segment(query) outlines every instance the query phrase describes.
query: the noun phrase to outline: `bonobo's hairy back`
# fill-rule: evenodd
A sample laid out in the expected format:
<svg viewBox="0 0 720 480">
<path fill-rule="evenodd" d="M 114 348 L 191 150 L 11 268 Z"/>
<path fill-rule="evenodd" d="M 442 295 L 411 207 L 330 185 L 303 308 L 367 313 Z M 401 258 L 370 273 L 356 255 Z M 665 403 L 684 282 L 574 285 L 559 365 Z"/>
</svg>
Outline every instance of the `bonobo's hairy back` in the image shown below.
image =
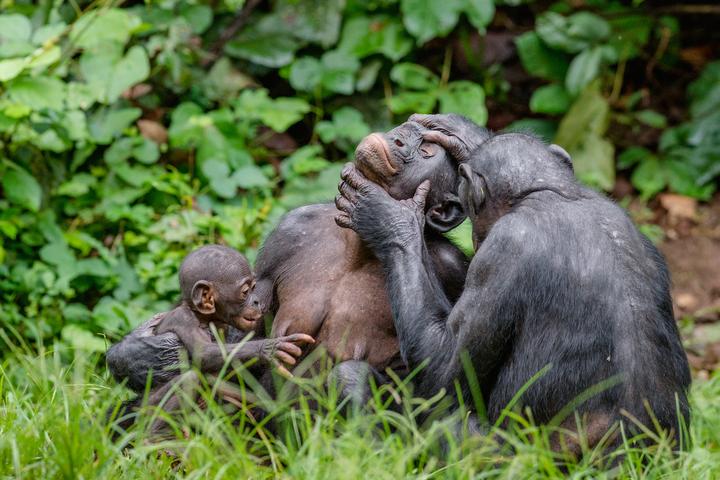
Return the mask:
<svg viewBox="0 0 720 480">
<path fill-rule="evenodd" d="M 487 177 L 488 211 L 507 209 L 490 221 L 491 225 L 471 266 L 466 291 L 478 289 L 484 277 L 502 268 L 504 272 L 493 285 L 498 297 L 497 310 L 490 315 L 506 320 L 515 338 L 491 390 L 489 414 L 494 419 L 528 379 L 546 366 L 553 366 L 523 395 L 523 403 L 532 407 L 536 421 L 545 422 L 588 388 L 600 386 L 599 392 L 583 404 L 582 410 L 606 414 L 608 419 L 622 418 L 631 426 L 633 421 L 623 417 L 623 410 L 652 429 L 654 415 L 661 425 L 678 433 L 678 412 L 686 419 L 689 413 L 686 392 L 690 382 L 689 368 L 673 315 L 667 266 L 659 251 L 635 226 L 624 210 L 606 197 L 578 183 L 565 157 L 532 137 L 517 135 L 501 135 L 485 143 L 469 164 L 474 171 Z"/>
</svg>

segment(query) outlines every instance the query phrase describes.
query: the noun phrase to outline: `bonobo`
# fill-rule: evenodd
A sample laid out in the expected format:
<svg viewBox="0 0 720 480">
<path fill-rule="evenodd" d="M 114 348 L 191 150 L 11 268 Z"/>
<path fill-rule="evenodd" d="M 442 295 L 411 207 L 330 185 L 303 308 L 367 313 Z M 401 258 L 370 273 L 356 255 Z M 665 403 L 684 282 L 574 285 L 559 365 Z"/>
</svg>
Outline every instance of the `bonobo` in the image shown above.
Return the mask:
<svg viewBox="0 0 720 480">
<path fill-rule="evenodd" d="M 334 221 L 337 210 L 331 203 L 301 207 L 287 214 L 266 241 L 257 260 L 258 298 L 274 312 L 273 335 L 278 336 L 301 332 L 312 335 L 334 360 L 361 360 L 378 370 L 390 367 L 401 370 L 404 366 L 401 361 L 382 266 L 375 256 L 353 231 L 337 227 Z M 433 143 L 422 141 L 427 129 L 414 122 L 407 122 L 384 134 L 374 133 L 365 138 L 356 149 L 355 162 L 357 169 L 376 182 L 393 198 L 406 198 L 424 180 L 431 179 L 433 187 L 428 195 L 427 207 L 422 213 L 428 228 L 424 230 L 425 244 L 441 289 L 451 302 L 461 293 L 467 265 L 467 258 L 440 234 L 456 226 L 465 218 L 455 193 L 458 179 L 456 166 L 444 149 Z M 487 131 L 478 127 L 482 135 Z"/>
<path fill-rule="evenodd" d="M 228 343 L 222 346 L 212 340 L 211 325 L 222 335 L 229 326 L 244 332 L 254 330 L 262 315 L 257 298 L 254 292 L 255 279 L 247 261 L 243 255 L 227 246 L 211 245 L 199 248 L 187 255 L 180 268 L 179 277 L 182 299 L 179 305 L 169 312 L 157 315 L 140 330 L 143 339 L 149 337 L 162 340 L 164 347 L 160 356 L 150 359 L 138 359 L 152 371 L 153 388 L 148 403 L 155 404 L 161 400 L 168 388 L 161 388 L 173 381 L 179 374 L 181 352 L 186 351 L 190 360 L 203 373 L 216 374 L 222 369 L 228 354 L 233 360 L 244 361 L 255 359 L 276 365 L 280 371 L 289 374 L 284 365 L 291 366 L 302 353 L 300 345 L 313 343 L 313 339 L 307 335 L 299 334 L 273 339 L 252 340 L 239 344 Z M 110 370 L 119 381 L 125 378 L 128 372 L 137 367 L 132 364 L 135 359 L 127 357 L 122 343 L 111 347 L 107 354 Z M 128 385 L 137 392 L 144 390 L 145 384 L 137 382 Z"/>
<path fill-rule="evenodd" d="M 473 148 L 437 117 L 412 118 L 435 130 L 425 136 L 458 156 L 460 181 L 458 196 L 472 224 L 475 249 L 461 297 L 453 304 L 443 289 L 422 234 L 428 183 L 421 184 L 409 200 L 396 201 L 353 166 L 346 167 L 339 189 L 337 224 L 354 229 L 379 258 L 385 268 L 395 324 L 404 360 L 413 368 L 429 361 L 415 379 L 417 393 L 428 396 L 459 382 L 467 405 L 474 404 L 460 357 L 468 354 L 481 388 L 490 422 L 496 422 L 511 400 L 534 375 L 546 369 L 520 396 L 520 406 L 529 407 L 536 422 L 556 424 L 571 430 L 577 427 L 573 411 L 578 412 L 592 446 L 621 420 L 630 432 L 638 432 L 637 422 L 653 430 L 656 423 L 678 439 L 680 420 L 687 421 L 690 414 L 686 394 L 690 381 L 688 364 L 673 317 L 668 271 L 664 259 L 650 241 L 638 231 L 624 211 L 602 195 L 581 185 L 574 176 L 570 156 L 561 148 L 522 134 L 499 134 Z M 623 440 L 617 430 L 608 434 L 610 446 Z"/>
</svg>

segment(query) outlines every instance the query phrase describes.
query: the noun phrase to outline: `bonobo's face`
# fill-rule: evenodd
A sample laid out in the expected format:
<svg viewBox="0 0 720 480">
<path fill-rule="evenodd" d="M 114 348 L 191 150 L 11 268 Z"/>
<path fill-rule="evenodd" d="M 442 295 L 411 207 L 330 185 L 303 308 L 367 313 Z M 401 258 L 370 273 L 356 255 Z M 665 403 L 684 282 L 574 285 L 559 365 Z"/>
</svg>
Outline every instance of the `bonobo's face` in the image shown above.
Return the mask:
<svg viewBox="0 0 720 480">
<path fill-rule="evenodd" d="M 408 121 L 386 133 L 373 133 L 363 139 L 356 149 L 355 156 L 355 164 L 362 174 L 381 186 L 393 197 L 397 199 L 411 198 L 419 185 L 425 180 L 431 180 L 431 189 L 426 204 L 428 209 L 434 205 L 441 204 L 445 195 L 455 193 L 458 179 L 457 166 L 443 148 L 436 144 L 424 141 L 422 135 L 427 129 L 415 122 Z"/>
<path fill-rule="evenodd" d="M 236 282 L 225 285 L 218 285 L 213 287 L 216 293 L 215 308 L 215 320 L 222 323 L 233 326 L 242 331 L 247 331 L 254 330 L 258 322 L 262 317 L 262 313 L 260 309 L 259 302 L 254 292 L 255 282 L 255 276 L 251 275 L 240 279 Z"/>
</svg>

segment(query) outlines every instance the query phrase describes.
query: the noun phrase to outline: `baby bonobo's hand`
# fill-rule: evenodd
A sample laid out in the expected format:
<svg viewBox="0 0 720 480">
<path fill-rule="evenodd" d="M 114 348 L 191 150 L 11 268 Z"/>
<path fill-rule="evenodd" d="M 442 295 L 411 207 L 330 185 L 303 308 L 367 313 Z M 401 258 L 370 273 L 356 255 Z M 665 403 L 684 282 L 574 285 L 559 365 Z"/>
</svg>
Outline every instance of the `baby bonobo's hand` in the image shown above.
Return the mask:
<svg viewBox="0 0 720 480">
<path fill-rule="evenodd" d="M 292 377 L 292 375 L 285 365 L 290 366 L 294 366 L 297 361 L 296 359 L 302 355 L 301 345 L 311 344 L 315 343 L 314 339 L 308 335 L 300 333 L 276 338 L 263 339 L 260 355 L 262 359 L 274 365 L 277 369 L 278 373 L 286 377 Z"/>
</svg>

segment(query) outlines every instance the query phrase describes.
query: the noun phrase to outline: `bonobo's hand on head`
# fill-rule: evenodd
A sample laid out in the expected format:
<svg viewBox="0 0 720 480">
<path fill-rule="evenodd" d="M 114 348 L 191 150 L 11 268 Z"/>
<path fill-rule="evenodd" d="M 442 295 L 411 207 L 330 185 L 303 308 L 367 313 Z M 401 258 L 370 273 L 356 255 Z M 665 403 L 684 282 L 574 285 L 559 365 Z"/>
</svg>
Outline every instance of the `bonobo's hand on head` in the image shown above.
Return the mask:
<svg viewBox="0 0 720 480">
<path fill-rule="evenodd" d="M 259 302 L 254 293 L 255 278 L 246 258 L 234 249 L 219 245 L 208 245 L 191 252 L 184 260 L 180 268 L 179 277 L 183 302 L 198 314 L 201 321 L 211 321 L 221 325 L 232 326 L 242 331 L 252 331 L 262 317 Z"/>
<path fill-rule="evenodd" d="M 452 156 L 455 161 L 461 163 L 467 161 L 471 153 L 481 144 L 491 136 L 488 130 L 476 124 L 472 121 L 462 116 L 455 114 L 436 114 L 432 115 L 414 114 L 409 118 L 409 122 L 416 122 L 427 129 L 423 135 L 425 141 L 440 145 Z"/>
<path fill-rule="evenodd" d="M 355 153 L 355 165 L 358 172 L 371 181 L 378 184 L 394 199 L 401 200 L 413 197 L 418 186 L 425 180 L 429 180 L 431 185 L 425 206 L 426 224 L 435 232 L 445 232 L 457 226 L 464 218 L 456 194 L 458 181 L 457 164 L 447 151 L 438 144 L 425 140 L 423 136 L 433 133 L 418 122 L 408 121 L 386 133 L 374 133 L 366 137 L 358 146 Z"/>
</svg>

